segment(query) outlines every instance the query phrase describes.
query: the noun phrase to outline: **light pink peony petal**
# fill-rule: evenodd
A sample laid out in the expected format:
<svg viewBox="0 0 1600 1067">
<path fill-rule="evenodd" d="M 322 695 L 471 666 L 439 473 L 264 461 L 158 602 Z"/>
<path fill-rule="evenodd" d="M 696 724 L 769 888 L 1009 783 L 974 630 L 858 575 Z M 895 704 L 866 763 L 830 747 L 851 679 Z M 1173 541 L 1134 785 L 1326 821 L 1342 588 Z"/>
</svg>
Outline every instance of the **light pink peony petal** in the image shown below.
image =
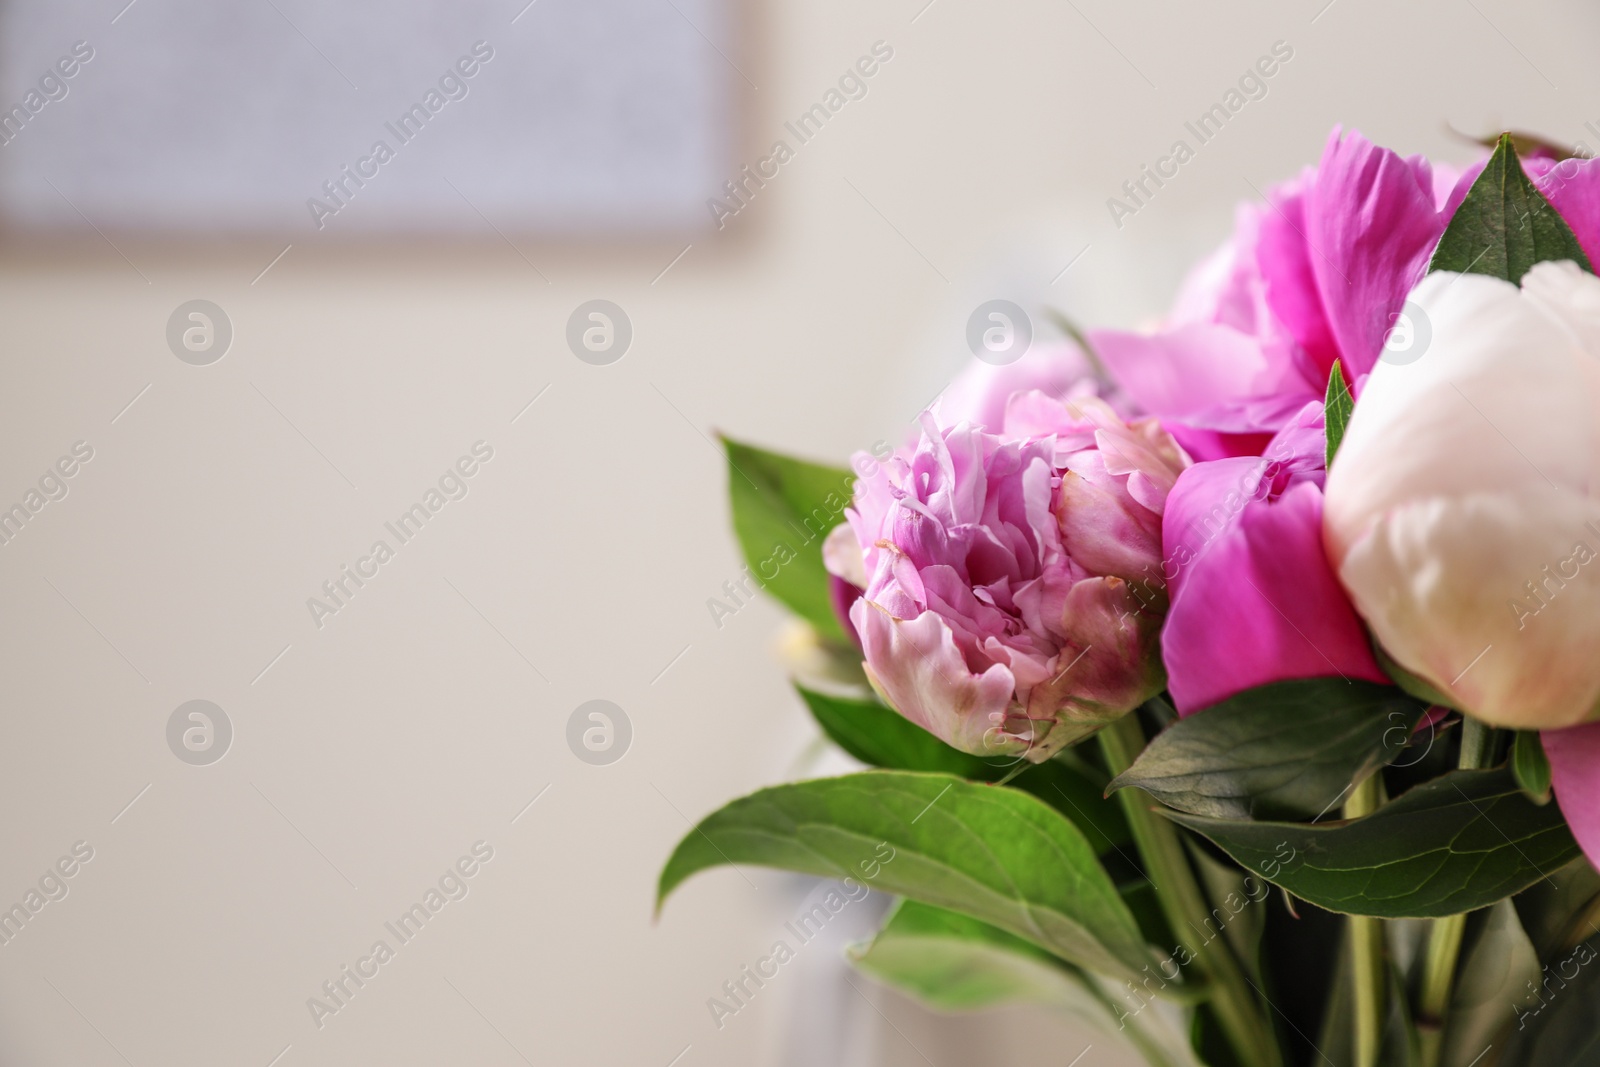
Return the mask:
<svg viewBox="0 0 1600 1067">
<path fill-rule="evenodd" d="M 1034 344 L 1019 361 L 998 366 L 974 358 L 940 395 L 933 409 L 940 425 L 951 426 L 967 421 L 988 433 L 997 434 L 1001 432 L 1010 398 L 1016 394 L 1035 391 L 1054 398 L 1065 398 L 1077 387 L 1092 379 L 1092 366 L 1075 344 L 1062 343 L 1053 345 Z"/>
<path fill-rule="evenodd" d="M 849 524 L 843 523 L 834 528 L 825 539 L 822 548 L 822 555 L 825 569 L 832 575 L 864 590 L 868 583 L 868 576 L 860 543 Z"/>
<path fill-rule="evenodd" d="M 1161 518 L 1133 499 L 1124 486 L 1112 478 L 1093 479 L 1069 470 L 1062 477 L 1056 511 L 1064 549 L 1077 563 L 1096 574 L 1117 576 L 1132 581 L 1143 577 L 1153 558 L 1158 558 L 1161 550 Z"/>
<path fill-rule="evenodd" d="M 1029 738 L 1008 732 L 1019 724 L 1007 716 L 1013 700 L 1014 678 L 1010 670 L 998 663 L 977 676 L 969 670 L 955 642 L 951 629 L 937 613 L 928 611 L 914 619 L 896 619 L 864 599 L 854 605 L 851 617 L 862 640 L 868 677 L 885 701 L 902 715 L 958 749 L 977 755 L 1019 754 L 1028 748 Z"/>
</svg>

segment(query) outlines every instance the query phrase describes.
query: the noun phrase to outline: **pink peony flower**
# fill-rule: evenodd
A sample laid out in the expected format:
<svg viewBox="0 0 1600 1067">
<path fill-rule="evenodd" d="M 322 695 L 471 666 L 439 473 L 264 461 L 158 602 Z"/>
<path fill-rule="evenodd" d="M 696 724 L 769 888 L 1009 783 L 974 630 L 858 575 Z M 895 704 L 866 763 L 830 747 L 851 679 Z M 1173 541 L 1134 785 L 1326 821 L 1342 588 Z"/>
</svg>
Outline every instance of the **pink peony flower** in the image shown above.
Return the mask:
<svg viewBox="0 0 1600 1067">
<path fill-rule="evenodd" d="M 1019 360 L 998 366 L 974 357 L 941 393 L 931 408 L 941 425 L 951 426 L 968 421 L 985 432 L 1000 433 L 1009 401 L 1014 394 L 1036 390 L 1059 399 L 1098 395 L 1092 363 L 1074 343 L 1063 343 L 1032 346 Z M 1114 407 L 1119 407 L 1115 399 L 1107 397 Z"/>
<path fill-rule="evenodd" d="M 1152 419 L 1128 425 L 1104 401 L 1091 397 L 1067 401 L 1033 390 L 1010 396 L 998 434 L 964 422 L 945 427 L 925 412 L 922 437 L 858 482 L 848 519 L 858 557 L 841 534 L 831 538 L 826 560 L 835 576 L 865 582 L 864 594 L 850 609 L 870 680 L 888 705 L 959 749 L 976 754 L 1023 756 L 1037 762 L 1138 706 L 1165 684 L 1156 646 L 1165 597 L 1144 592 L 1143 578 L 1160 562 L 1162 508 L 1188 457 Z"/>
<path fill-rule="evenodd" d="M 1172 698 L 1179 712 L 1188 715 L 1250 688 L 1282 680 L 1333 676 L 1388 682 L 1373 656 L 1365 629 L 1325 555 L 1322 542 L 1324 438 L 1322 405 L 1313 401 L 1272 441 L 1261 457 L 1238 457 L 1198 463 L 1184 471 L 1170 496 L 1165 514 L 1163 573 L 1171 603 L 1162 642 Z"/>
<path fill-rule="evenodd" d="M 1292 181 L 1268 188 L 1265 203 L 1240 206 L 1233 239 L 1194 269 L 1165 325 L 1153 334 L 1099 329 L 1089 336 L 1112 376 L 1142 410 L 1159 417 L 1198 460 L 1259 454 L 1273 433 L 1284 427 L 1307 402 L 1322 400 L 1333 362 L 1342 361 L 1346 379 L 1353 384 L 1372 369 L 1410 289 L 1421 279 L 1433 250 L 1472 177 L 1372 145 L 1358 133 L 1333 130 L 1320 163 Z"/>
</svg>

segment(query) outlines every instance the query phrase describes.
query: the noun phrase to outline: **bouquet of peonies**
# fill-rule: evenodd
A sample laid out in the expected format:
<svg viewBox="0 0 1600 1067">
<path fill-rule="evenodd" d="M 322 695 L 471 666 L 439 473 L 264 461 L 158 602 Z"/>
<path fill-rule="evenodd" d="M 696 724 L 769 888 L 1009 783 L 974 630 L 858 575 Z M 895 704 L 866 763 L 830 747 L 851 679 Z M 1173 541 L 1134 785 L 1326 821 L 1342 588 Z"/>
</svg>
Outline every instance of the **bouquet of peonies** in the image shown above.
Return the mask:
<svg viewBox="0 0 1600 1067">
<path fill-rule="evenodd" d="M 1077 345 L 1002 366 L 975 363 L 921 418 L 916 440 L 856 457 L 852 474 L 727 441 L 735 530 L 767 590 L 807 621 L 833 670 L 798 687 L 824 734 L 871 770 L 761 790 L 710 815 L 679 843 L 660 878 L 660 899 L 705 867 L 745 862 L 852 880 L 901 898 L 876 937 L 852 951 L 859 968 L 942 1009 L 1045 1001 L 1104 1024 L 1154 1065 L 1512 1067 L 1600 1063 L 1600 874 L 1600 494 L 1600 164 L 1509 134 L 1463 174 L 1335 130 L 1318 165 L 1239 210 L 1233 239 L 1193 271 L 1164 325 L 1152 332 L 1089 331 Z"/>
</svg>

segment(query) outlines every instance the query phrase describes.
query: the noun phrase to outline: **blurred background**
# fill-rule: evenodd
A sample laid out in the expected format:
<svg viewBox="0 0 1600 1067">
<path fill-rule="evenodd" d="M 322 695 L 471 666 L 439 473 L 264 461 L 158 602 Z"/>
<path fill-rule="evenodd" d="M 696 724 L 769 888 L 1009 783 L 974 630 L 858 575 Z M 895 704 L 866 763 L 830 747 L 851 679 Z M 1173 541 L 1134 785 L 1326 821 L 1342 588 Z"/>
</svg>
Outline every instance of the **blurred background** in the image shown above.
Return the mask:
<svg viewBox="0 0 1600 1067">
<path fill-rule="evenodd" d="M 960 1019 L 936 1017 L 843 966 L 840 946 L 870 932 L 884 901 L 861 900 L 731 1018 L 713 1019 L 706 1002 L 768 950 L 817 885 L 779 872 L 722 869 L 697 879 L 651 917 L 658 868 L 693 820 L 759 785 L 848 766 L 824 752 L 777 659 L 784 614 L 761 598 L 717 619 L 707 606 L 743 569 L 730 531 L 715 431 L 834 463 L 880 439 L 893 441 L 966 358 L 967 317 L 993 298 L 1026 308 L 1044 345 L 1052 307 L 1087 325 L 1132 325 L 1161 314 L 1188 263 L 1227 234 L 1235 204 L 1314 161 L 1337 122 L 1404 153 L 1463 163 L 1475 150 L 1459 136 L 1513 128 L 1600 145 L 1600 10 L 1575 0 L 1229 2 L 796 0 L 9 0 L 0 7 L 0 466 L 1 910 L 0 941 L 0 1064 L 278 1064 L 961 1065 L 1132 1063 L 1115 1039 L 1043 1008 Z M 1135 212 L 1107 207 L 1162 156 L 1274 46 L 1291 57 Z M 432 891 L 443 905 L 403 939 L 389 927 Z M 600 755 L 578 742 L 599 699 L 610 739 Z"/>
</svg>

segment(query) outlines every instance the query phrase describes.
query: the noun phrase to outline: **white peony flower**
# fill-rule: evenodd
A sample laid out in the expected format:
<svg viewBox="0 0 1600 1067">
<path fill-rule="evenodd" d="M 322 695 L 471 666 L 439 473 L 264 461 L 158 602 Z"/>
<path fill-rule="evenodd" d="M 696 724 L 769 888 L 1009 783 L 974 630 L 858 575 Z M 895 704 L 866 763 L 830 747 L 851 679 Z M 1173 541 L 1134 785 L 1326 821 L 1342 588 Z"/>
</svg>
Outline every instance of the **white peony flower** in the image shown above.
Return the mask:
<svg viewBox="0 0 1600 1067">
<path fill-rule="evenodd" d="M 1324 542 L 1341 580 L 1381 645 L 1400 665 L 1431 683 L 1460 707 L 1493 724 L 1527 729 L 1560 727 L 1600 719 L 1600 279 L 1565 262 L 1538 264 L 1518 286 L 1483 275 L 1430 274 L 1414 289 L 1408 309 L 1420 313 L 1419 338 L 1432 329 L 1424 351 L 1377 365 L 1364 387 L 1326 483 Z"/>
</svg>

